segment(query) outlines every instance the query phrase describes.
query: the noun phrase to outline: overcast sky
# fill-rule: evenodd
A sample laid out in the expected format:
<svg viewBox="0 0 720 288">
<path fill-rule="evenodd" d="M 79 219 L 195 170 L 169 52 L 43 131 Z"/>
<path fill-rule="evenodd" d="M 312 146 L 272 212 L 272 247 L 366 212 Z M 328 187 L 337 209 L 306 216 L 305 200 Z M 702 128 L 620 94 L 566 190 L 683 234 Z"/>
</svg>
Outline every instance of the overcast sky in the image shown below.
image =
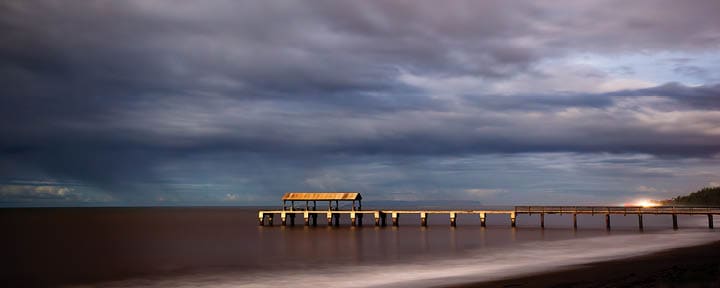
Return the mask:
<svg viewBox="0 0 720 288">
<path fill-rule="evenodd" d="M 474 200 L 489 204 L 621 204 L 641 197 L 663 199 L 720 183 L 720 9 L 720 1 L 126 1 L 58 1 L 14 0 L 0 2 L 0 203 L 5 206 L 17 205 L 110 203 L 116 205 L 220 203 L 243 205 L 275 203 L 285 191 L 360 191 L 367 200 Z"/>
</svg>

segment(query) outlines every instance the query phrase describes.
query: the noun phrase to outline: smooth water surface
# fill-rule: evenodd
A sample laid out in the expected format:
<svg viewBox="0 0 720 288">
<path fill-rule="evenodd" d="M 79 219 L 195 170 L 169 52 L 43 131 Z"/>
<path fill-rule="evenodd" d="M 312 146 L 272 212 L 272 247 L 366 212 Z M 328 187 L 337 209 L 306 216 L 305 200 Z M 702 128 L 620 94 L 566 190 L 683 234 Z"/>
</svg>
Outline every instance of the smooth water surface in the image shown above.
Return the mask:
<svg viewBox="0 0 720 288">
<path fill-rule="evenodd" d="M 321 217 L 317 227 L 257 226 L 257 209 L 218 207 L 196 208 L 164 208 L 82 208 L 0 209 L 0 224 L 6 236 L 2 240 L 2 257 L 12 265 L 3 272 L 3 282 L 20 285 L 75 285 L 100 282 L 101 286 L 124 287 L 256 287 L 292 285 L 296 287 L 326 286 L 343 287 L 402 286 L 429 286 L 488 280 L 589 262 L 626 257 L 720 240 L 720 234 L 707 228 L 707 218 L 700 216 L 679 216 L 680 231 L 673 231 L 670 216 L 645 216 L 645 232 L 637 230 L 637 215 L 612 216 L 612 231 L 605 231 L 603 215 L 578 215 L 579 230 L 573 231 L 571 215 L 545 215 L 546 229 L 539 229 L 538 216 L 519 215 L 517 229 L 511 229 L 506 215 L 488 215 L 488 228 L 481 228 L 475 215 L 460 215 L 457 228 L 451 228 L 446 215 L 434 215 L 429 218 L 429 227 L 420 227 L 418 218 L 402 215 L 400 227 L 375 227 L 367 217 L 363 227 L 350 227 L 346 218 L 340 227 L 327 227 Z"/>
</svg>

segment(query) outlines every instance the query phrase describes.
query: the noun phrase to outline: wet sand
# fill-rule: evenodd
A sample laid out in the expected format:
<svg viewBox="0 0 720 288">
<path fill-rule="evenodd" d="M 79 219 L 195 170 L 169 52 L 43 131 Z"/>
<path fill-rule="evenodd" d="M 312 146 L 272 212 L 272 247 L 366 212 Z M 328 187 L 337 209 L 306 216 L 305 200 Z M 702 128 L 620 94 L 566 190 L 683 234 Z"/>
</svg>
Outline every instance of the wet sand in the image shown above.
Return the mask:
<svg viewBox="0 0 720 288">
<path fill-rule="evenodd" d="M 588 288 L 593 287 L 720 287 L 720 242 L 700 246 L 681 248 L 649 255 L 572 267 L 564 270 L 488 282 L 466 284 L 449 287 L 463 288 L 510 287 L 578 287 Z"/>
</svg>

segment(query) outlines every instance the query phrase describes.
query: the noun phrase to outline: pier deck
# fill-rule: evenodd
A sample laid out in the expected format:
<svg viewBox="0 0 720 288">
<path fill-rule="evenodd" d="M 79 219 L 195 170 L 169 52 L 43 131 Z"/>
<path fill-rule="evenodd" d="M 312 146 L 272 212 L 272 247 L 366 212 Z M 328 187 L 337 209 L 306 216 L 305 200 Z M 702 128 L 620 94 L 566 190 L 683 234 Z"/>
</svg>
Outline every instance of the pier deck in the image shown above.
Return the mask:
<svg viewBox="0 0 720 288">
<path fill-rule="evenodd" d="M 600 206 L 516 206 L 511 209 L 467 210 L 292 210 L 262 210 L 258 212 L 259 225 L 274 225 L 274 215 L 280 215 L 282 225 L 295 225 L 295 219 L 298 214 L 302 215 L 306 226 L 317 226 L 317 215 L 325 215 L 329 226 L 339 226 L 340 215 L 349 215 L 352 226 L 361 226 L 364 215 L 372 215 L 376 226 L 386 226 L 387 214 L 391 217 L 393 226 L 398 226 L 400 215 L 418 215 L 422 226 L 427 226 L 427 217 L 431 214 L 447 214 L 451 226 L 456 226 L 457 214 L 472 214 L 479 216 L 482 228 L 486 226 L 486 214 L 505 214 L 509 216 L 512 227 L 516 227 L 516 216 L 522 214 L 540 214 L 540 226 L 544 228 L 544 214 L 571 214 L 573 219 L 573 228 L 577 229 L 577 214 L 604 215 L 606 228 L 610 230 L 610 215 L 638 215 L 638 227 L 643 230 L 643 215 L 672 215 L 673 229 L 678 229 L 677 215 L 706 215 L 708 219 L 708 227 L 713 228 L 713 215 L 720 214 L 720 207 L 686 207 L 666 206 L 650 207 Z"/>
</svg>

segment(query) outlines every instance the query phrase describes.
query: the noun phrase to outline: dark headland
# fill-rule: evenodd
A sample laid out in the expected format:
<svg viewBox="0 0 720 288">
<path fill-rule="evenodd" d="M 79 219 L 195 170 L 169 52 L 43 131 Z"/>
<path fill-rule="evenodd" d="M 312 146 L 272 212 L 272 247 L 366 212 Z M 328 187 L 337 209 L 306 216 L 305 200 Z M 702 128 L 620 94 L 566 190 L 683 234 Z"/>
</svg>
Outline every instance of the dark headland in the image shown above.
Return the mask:
<svg viewBox="0 0 720 288">
<path fill-rule="evenodd" d="M 716 206 L 720 206 L 720 186 L 715 187 L 706 187 L 688 195 L 683 196 L 679 196 L 672 199 L 661 201 L 661 204 L 666 205 L 693 205 Z"/>
</svg>

